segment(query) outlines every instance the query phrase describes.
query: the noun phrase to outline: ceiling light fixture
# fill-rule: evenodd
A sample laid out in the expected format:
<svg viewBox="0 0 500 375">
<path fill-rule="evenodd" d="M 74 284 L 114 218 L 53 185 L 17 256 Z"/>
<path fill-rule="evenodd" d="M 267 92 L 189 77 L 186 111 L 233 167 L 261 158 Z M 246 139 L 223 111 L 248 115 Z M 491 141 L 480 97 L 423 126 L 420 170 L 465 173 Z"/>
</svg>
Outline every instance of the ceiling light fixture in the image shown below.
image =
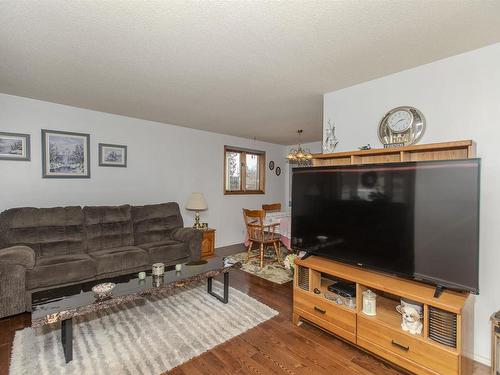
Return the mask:
<svg viewBox="0 0 500 375">
<path fill-rule="evenodd" d="M 296 132 L 298 133 L 299 141 L 297 148 L 292 148 L 286 158 L 289 162 L 289 163 L 302 165 L 306 165 L 310 163 L 310 161 L 313 157 L 309 150 L 310 149 L 305 149 L 301 147 L 300 141 L 303 131 L 304 130 L 300 129 Z"/>
</svg>

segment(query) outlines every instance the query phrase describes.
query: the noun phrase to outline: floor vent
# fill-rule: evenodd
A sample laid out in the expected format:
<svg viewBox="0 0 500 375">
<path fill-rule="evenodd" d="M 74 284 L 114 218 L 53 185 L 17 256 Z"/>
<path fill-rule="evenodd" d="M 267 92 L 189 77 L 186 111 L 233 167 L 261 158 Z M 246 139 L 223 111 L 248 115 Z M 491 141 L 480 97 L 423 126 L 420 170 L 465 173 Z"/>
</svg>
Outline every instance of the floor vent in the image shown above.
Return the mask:
<svg viewBox="0 0 500 375">
<path fill-rule="evenodd" d="M 429 338 L 441 344 L 445 345 L 449 347 L 456 348 L 457 340 L 457 315 L 453 313 L 448 312 L 429 306 Z"/>
<path fill-rule="evenodd" d="M 309 268 L 305 267 L 299 265 L 298 268 L 297 272 L 298 272 L 297 276 L 298 280 L 298 287 L 306 291 L 309 291 Z"/>
</svg>

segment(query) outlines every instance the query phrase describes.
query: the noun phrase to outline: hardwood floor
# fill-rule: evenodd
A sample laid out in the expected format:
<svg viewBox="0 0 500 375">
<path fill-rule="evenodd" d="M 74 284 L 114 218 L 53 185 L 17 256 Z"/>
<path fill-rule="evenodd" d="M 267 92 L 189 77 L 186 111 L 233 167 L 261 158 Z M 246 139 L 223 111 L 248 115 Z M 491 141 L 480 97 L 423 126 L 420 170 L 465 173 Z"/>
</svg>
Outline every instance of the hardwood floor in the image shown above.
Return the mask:
<svg viewBox="0 0 500 375">
<path fill-rule="evenodd" d="M 219 374 L 284 374 L 288 375 L 319 374 L 403 374 L 405 373 L 309 324 L 305 323 L 298 327 L 292 324 L 292 283 L 279 285 L 238 270 L 231 272 L 230 286 L 238 289 L 278 311 L 279 315 L 255 328 L 248 331 L 181 365 L 167 373 L 180 375 Z M 11 347 L 15 331 L 30 324 L 30 314 L 21 314 L 16 316 L 0 320 L 0 375 L 8 374 Z M 218 254 L 223 255 L 243 251 L 241 244 L 224 248 L 217 249 Z M 489 368 L 476 363 L 474 374 L 479 375 L 489 374 Z"/>
</svg>

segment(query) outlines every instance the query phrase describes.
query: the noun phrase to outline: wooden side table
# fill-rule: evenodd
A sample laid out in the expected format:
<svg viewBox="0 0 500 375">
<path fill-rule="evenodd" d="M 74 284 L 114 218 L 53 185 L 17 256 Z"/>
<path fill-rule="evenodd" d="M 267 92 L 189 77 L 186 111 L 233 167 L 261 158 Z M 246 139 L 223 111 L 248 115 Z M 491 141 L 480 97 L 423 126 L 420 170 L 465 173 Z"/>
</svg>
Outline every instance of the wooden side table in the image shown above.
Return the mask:
<svg viewBox="0 0 500 375">
<path fill-rule="evenodd" d="M 203 234 L 203 238 L 201 244 L 201 257 L 204 258 L 210 257 L 215 255 L 215 234 L 216 230 L 211 228 L 201 230 Z"/>
</svg>

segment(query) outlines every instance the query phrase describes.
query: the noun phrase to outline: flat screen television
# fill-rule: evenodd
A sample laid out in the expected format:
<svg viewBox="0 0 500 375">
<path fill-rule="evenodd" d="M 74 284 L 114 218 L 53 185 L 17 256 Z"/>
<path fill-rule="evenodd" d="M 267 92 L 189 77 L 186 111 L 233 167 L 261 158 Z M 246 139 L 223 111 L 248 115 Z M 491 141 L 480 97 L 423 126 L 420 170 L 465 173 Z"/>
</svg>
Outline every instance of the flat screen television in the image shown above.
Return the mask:
<svg viewBox="0 0 500 375">
<path fill-rule="evenodd" d="M 335 260 L 414 279 L 442 287 L 478 293 L 480 158 L 448 161 L 433 161 L 327 167 L 294 168 L 292 176 L 292 246 L 296 249 Z"/>
</svg>

